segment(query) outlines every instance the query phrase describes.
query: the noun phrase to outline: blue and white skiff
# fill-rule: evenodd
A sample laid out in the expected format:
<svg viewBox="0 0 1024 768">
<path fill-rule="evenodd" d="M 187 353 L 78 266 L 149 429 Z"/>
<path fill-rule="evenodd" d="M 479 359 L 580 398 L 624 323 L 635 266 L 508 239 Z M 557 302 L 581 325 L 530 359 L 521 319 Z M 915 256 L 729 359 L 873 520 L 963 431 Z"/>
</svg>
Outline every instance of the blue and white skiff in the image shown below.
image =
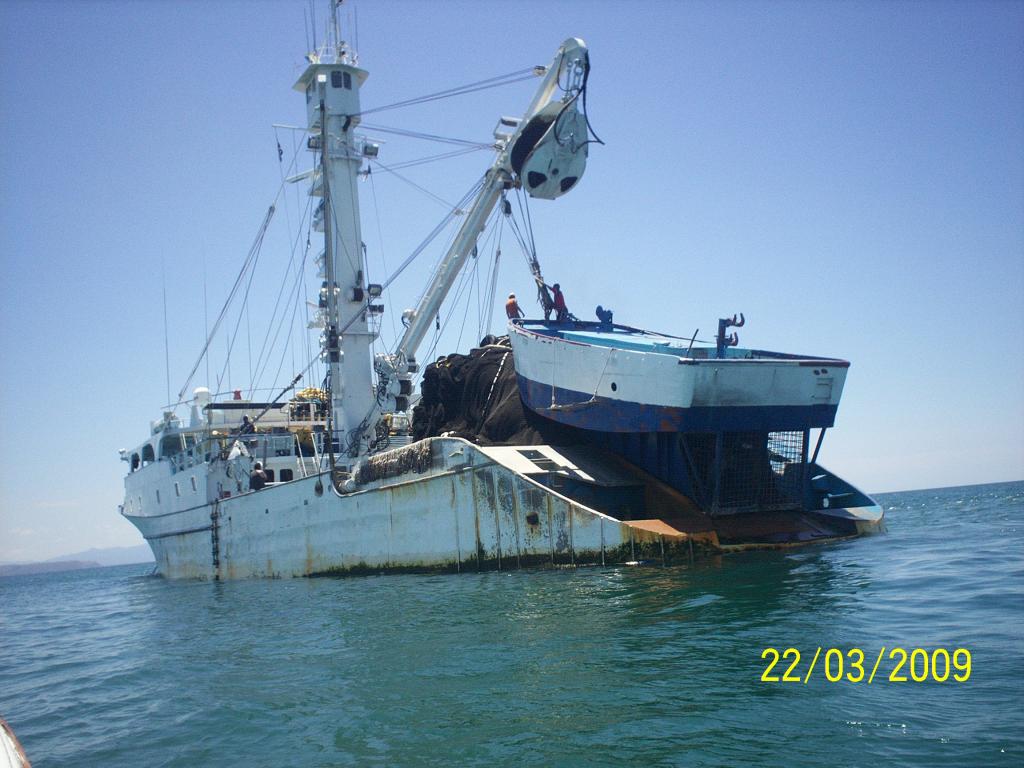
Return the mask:
<svg viewBox="0 0 1024 768">
<path fill-rule="evenodd" d="M 519 320 L 509 326 L 521 396 L 525 404 L 536 413 L 570 426 L 607 432 L 666 432 L 798 430 L 833 427 L 849 364 L 845 360 L 729 347 L 719 359 L 716 348 L 694 347 L 688 340 L 620 325 L 576 321 L 554 322 Z"/>
</svg>

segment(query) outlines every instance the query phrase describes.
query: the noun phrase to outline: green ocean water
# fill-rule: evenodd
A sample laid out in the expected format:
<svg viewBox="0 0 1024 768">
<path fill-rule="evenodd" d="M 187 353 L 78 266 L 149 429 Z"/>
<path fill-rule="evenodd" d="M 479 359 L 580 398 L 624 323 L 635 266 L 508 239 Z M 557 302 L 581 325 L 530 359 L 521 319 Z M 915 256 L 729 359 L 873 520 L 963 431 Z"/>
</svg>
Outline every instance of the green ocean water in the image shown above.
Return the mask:
<svg viewBox="0 0 1024 768">
<path fill-rule="evenodd" d="M 34 766 L 580 766 L 603 765 L 930 766 L 1023 765 L 1024 757 L 1024 482 L 881 495 L 890 531 L 882 536 L 785 552 L 747 553 L 670 569 L 655 567 L 216 583 L 177 583 L 150 576 L 146 565 L 0 579 L 0 712 L 16 730 Z M 969 649 L 973 666 L 966 682 L 940 682 L 888 681 L 895 662 L 884 659 L 873 682 L 828 681 L 822 658 L 806 683 L 763 683 L 765 647 L 801 649 L 801 679 L 817 648 L 863 649 L 868 673 L 881 647 Z"/>
</svg>

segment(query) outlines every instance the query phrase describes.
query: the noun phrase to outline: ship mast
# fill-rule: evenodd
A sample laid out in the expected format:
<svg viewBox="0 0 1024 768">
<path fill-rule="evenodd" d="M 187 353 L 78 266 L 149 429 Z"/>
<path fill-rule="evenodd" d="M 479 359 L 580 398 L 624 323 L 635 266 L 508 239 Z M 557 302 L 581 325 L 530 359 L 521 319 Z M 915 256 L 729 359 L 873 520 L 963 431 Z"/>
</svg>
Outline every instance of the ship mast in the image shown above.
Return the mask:
<svg viewBox="0 0 1024 768">
<path fill-rule="evenodd" d="M 374 406 L 370 346 L 376 335 L 370 330 L 365 303 L 366 285 L 357 188 L 358 173 L 363 159 L 361 142 L 353 135 L 361 114 L 359 90 L 369 74 L 355 65 L 355 56 L 339 35 L 336 4 L 332 2 L 330 31 L 323 47 L 307 54 L 308 65 L 294 87 L 307 95 L 308 148 L 320 153 L 320 170 L 314 177 L 311 194 L 323 197 L 313 226 L 324 233 L 323 281 L 320 293 L 320 316 L 325 330 L 321 338 L 322 354 L 328 368 L 332 452 L 354 457 L 359 451 L 359 437 L 364 430 L 363 421 Z"/>
</svg>

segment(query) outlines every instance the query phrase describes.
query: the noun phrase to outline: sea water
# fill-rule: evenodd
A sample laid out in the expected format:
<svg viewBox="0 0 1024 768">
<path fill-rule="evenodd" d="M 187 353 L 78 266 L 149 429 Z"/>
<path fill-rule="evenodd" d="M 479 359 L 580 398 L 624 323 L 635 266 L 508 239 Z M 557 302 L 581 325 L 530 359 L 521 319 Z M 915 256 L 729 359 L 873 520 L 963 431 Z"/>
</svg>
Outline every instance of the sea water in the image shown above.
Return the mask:
<svg viewBox="0 0 1024 768">
<path fill-rule="evenodd" d="M 889 525 L 887 534 L 830 545 L 726 556 L 676 568 L 647 567 L 211 583 L 167 581 L 150 575 L 149 565 L 0 579 L 0 713 L 13 725 L 35 767 L 64 766 L 778 765 L 783 766 L 1024 765 L 1024 558 L 1024 482 L 879 495 Z M 969 650 L 973 667 L 965 682 L 925 680 L 890 681 L 894 648 L 915 649 Z M 788 682 L 765 682 L 769 648 L 802 652 Z M 766 674 L 781 678 L 795 657 L 790 654 Z M 857 679 L 854 648 L 864 652 L 864 679 Z M 844 655 L 844 676 L 834 682 L 839 661 L 830 648 Z M 870 685 L 866 678 L 884 646 L 886 651 Z"/>
</svg>

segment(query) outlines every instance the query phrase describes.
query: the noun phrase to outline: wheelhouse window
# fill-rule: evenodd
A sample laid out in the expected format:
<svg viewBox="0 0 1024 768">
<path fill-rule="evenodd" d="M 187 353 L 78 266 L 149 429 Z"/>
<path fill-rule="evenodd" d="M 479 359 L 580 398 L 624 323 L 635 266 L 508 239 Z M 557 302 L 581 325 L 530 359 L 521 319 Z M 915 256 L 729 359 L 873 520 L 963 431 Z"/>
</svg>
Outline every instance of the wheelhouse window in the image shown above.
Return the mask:
<svg viewBox="0 0 1024 768">
<path fill-rule="evenodd" d="M 331 85 L 335 88 L 342 88 L 350 90 L 352 89 L 352 80 L 350 72 L 336 71 L 331 71 Z"/>
</svg>

